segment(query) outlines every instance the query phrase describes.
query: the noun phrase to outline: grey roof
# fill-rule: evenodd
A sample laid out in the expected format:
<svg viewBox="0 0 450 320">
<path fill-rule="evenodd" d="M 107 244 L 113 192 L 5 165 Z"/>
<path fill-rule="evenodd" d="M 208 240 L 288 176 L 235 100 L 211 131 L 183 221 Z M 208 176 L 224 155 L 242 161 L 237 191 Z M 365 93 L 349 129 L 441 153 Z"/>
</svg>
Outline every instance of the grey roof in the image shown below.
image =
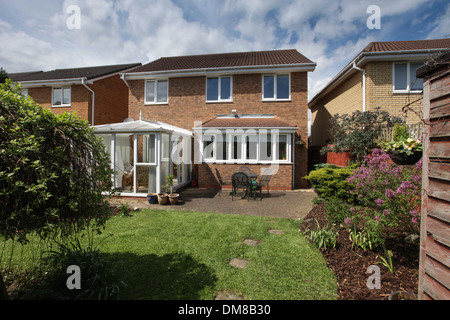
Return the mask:
<svg viewBox="0 0 450 320">
<path fill-rule="evenodd" d="M 114 73 L 122 71 L 141 66 L 141 63 L 130 63 L 128 64 L 110 65 L 86 67 L 62 69 L 57 69 L 49 71 L 36 71 L 30 72 L 12 73 L 8 74 L 9 78 L 15 82 L 34 81 L 62 80 L 67 79 L 72 79 L 81 78 L 92 79 L 108 75 Z"/>
</svg>

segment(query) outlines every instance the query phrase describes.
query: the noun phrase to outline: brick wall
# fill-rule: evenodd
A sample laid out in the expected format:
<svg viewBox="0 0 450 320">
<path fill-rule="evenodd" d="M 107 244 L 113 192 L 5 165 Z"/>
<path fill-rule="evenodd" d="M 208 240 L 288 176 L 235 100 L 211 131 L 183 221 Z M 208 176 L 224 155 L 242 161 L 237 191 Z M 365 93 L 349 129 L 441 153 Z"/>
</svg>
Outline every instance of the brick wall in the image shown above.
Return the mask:
<svg viewBox="0 0 450 320">
<path fill-rule="evenodd" d="M 422 93 L 393 93 L 392 80 L 392 62 L 374 62 L 369 64 L 365 67 L 366 71 L 366 96 L 367 98 L 366 109 L 372 111 L 377 107 L 389 112 L 393 116 L 397 116 L 402 118 L 406 115 L 402 113 L 402 107 L 422 97 Z M 414 124 L 420 122 L 421 118 L 417 116 L 414 112 L 408 111 L 406 119 L 407 123 Z M 420 114 L 422 111 L 422 100 L 421 100 L 411 105 L 412 109 Z"/>
<path fill-rule="evenodd" d="M 203 164 L 198 165 L 198 175 L 202 178 L 199 181 L 199 187 L 210 188 L 220 188 L 220 184 L 215 172 L 216 167 L 224 181 L 229 181 L 231 175 L 237 171 L 242 166 L 246 166 L 254 173 L 261 175 L 261 168 L 264 172 L 264 169 L 269 167 L 268 165 L 254 164 L 255 165 L 245 164 L 207 164 L 203 163 Z M 278 172 L 272 176 L 269 186 L 271 190 L 281 190 L 292 189 L 288 186 L 292 184 L 292 165 L 288 164 L 281 164 L 278 168 Z M 230 189 L 230 186 L 224 186 L 223 189 Z"/>
<path fill-rule="evenodd" d="M 95 81 L 93 85 L 88 85 L 95 91 L 95 125 L 123 122 L 128 116 L 128 88 L 124 82 L 120 77 L 120 75 L 116 75 Z"/>
<path fill-rule="evenodd" d="M 307 139 L 308 130 L 307 115 L 307 73 L 303 72 L 291 73 L 291 101 L 277 102 L 262 102 L 262 89 L 261 74 L 233 75 L 233 102 L 221 103 L 206 103 L 205 95 L 206 91 L 206 80 L 204 76 L 184 78 L 169 78 L 169 99 L 168 104 L 159 105 L 144 105 L 144 80 L 129 81 L 130 88 L 129 103 L 129 116 L 135 119 L 139 119 L 139 114 L 141 110 L 143 118 L 157 120 L 190 130 L 194 128 L 194 121 L 204 121 L 212 118 L 217 114 L 231 114 L 231 110 L 236 110 L 240 114 L 275 114 L 299 127 L 296 137 L 296 141 L 301 136 L 303 140 Z M 307 148 L 295 146 L 295 187 L 300 188 L 308 186 L 303 178 L 307 173 Z M 283 174 L 283 186 L 287 189 L 292 187 L 292 170 L 290 174 Z M 204 174 L 199 168 L 199 186 L 203 183 Z M 204 185 L 208 184 L 206 179 Z"/>
<path fill-rule="evenodd" d="M 125 83 L 121 80 L 119 75 L 115 75 L 94 82 L 92 85 L 88 85 L 95 93 L 95 116 L 94 114 L 95 125 L 121 122 L 128 117 L 128 88 Z M 91 109 L 92 101 L 92 93 L 82 85 L 71 85 L 71 106 L 67 107 L 52 107 L 52 87 L 46 87 L 29 88 L 28 93 L 34 100 L 44 108 L 48 109 L 57 114 L 61 114 L 65 112 L 76 112 L 78 116 L 83 119 L 87 120 L 91 123 L 92 113 Z"/>
<path fill-rule="evenodd" d="M 362 92 L 362 73 L 358 71 L 353 73 L 352 75 L 318 101 L 312 112 L 311 133 L 312 146 L 319 146 L 327 144 L 327 139 L 331 139 L 330 128 L 330 118 L 337 113 L 342 114 L 350 114 L 355 111 L 358 110 L 362 111 L 363 105 Z"/>
<path fill-rule="evenodd" d="M 90 121 L 90 108 L 91 100 L 89 91 L 81 85 L 71 86 L 71 106 L 67 107 L 52 107 L 52 87 L 47 87 L 29 88 L 28 93 L 34 100 L 36 102 L 42 106 L 43 108 L 51 110 L 54 114 L 61 114 L 65 112 L 76 112 L 82 119 L 86 119 Z"/>
</svg>

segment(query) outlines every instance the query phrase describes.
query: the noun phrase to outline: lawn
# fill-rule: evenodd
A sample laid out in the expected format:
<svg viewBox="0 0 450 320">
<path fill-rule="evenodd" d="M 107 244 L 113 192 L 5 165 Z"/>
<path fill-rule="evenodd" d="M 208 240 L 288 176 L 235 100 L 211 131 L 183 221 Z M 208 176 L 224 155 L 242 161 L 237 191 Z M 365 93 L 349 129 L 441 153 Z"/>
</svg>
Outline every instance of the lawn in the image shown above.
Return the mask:
<svg viewBox="0 0 450 320">
<path fill-rule="evenodd" d="M 105 231 L 93 241 L 98 244 L 103 258 L 112 264 L 116 276 L 125 283 L 126 287 L 121 289 L 121 299 L 165 299 L 212 300 L 219 292 L 232 293 L 254 300 L 264 300 L 337 299 L 336 279 L 319 251 L 305 239 L 299 230 L 300 221 L 288 219 L 270 219 L 263 217 L 197 212 L 162 210 L 143 210 L 132 213 L 132 217 L 115 216 L 108 220 Z M 247 266 L 243 269 L 232 266 L 228 262 L 233 258 L 241 258 L 248 261 Z M 260 240 L 260 245 L 254 246 L 243 243 L 244 239 Z M 284 234 L 271 234 L 270 229 L 282 230 Z"/>
</svg>

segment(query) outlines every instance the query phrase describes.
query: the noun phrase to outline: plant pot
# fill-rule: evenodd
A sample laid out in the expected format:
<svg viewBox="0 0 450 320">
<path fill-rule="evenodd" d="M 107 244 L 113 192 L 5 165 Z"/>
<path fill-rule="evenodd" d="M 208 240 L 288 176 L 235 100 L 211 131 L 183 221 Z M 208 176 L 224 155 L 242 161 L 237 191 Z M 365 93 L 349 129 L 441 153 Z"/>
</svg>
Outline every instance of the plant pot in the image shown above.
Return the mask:
<svg viewBox="0 0 450 320">
<path fill-rule="evenodd" d="M 401 291 L 395 291 L 397 292 L 392 292 L 389 296 L 388 300 L 417 300 L 415 294 L 407 292 Z"/>
<path fill-rule="evenodd" d="M 394 151 L 389 151 L 388 154 L 393 162 L 399 165 L 412 165 L 418 162 L 422 157 L 422 151 L 416 151 L 409 155 L 404 152 Z"/>
<path fill-rule="evenodd" d="M 168 201 L 168 194 L 166 193 L 159 193 L 158 196 L 158 202 L 160 205 L 164 205 L 168 203 L 169 199 Z"/>
<path fill-rule="evenodd" d="M 175 193 L 173 194 L 169 194 L 169 201 L 171 205 L 176 205 L 178 203 L 179 195 L 180 194 Z"/>
<path fill-rule="evenodd" d="M 154 204 L 158 203 L 158 195 L 155 193 L 148 193 L 147 195 L 147 199 L 149 204 Z"/>
</svg>

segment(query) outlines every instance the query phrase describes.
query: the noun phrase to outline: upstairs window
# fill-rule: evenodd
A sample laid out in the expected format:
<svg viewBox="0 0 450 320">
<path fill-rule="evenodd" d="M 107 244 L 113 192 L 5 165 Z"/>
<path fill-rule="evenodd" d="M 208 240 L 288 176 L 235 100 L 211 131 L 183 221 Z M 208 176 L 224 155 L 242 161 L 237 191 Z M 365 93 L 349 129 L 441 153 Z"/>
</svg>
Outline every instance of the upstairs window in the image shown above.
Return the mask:
<svg viewBox="0 0 450 320">
<path fill-rule="evenodd" d="M 61 87 L 57 88 L 53 88 L 52 93 L 52 106 L 55 107 L 66 107 L 71 105 L 71 87 Z"/>
<path fill-rule="evenodd" d="M 289 74 L 283 75 L 263 75 L 263 86 L 262 84 L 263 91 L 262 95 L 264 100 L 290 100 L 290 79 Z"/>
<path fill-rule="evenodd" d="M 228 76 L 226 77 L 208 77 L 206 85 L 206 102 L 218 102 L 222 101 L 227 102 L 232 101 L 232 78 Z"/>
<path fill-rule="evenodd" d="M 393 63 L 393 92 L 396 93 L 422 92 L 423 86 L 423 80 L 419 78 L 416 78 L 416 71 L 423 63 L 409 62 L 403 63 Z"/>
<path fill-rule="evenodd" d="M 168 80 L 150 80 L 145 82 L 145 104 L 164 104 L 168 103 Z"/>
</svg>

